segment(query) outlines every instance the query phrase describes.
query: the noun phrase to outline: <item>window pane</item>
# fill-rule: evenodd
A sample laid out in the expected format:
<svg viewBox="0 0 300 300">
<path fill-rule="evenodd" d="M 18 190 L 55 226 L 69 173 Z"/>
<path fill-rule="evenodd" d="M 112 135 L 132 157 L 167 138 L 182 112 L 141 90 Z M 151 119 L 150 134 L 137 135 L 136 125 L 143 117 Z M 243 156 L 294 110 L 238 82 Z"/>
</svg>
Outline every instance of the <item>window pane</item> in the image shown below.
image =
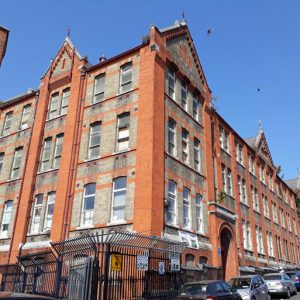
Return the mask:
<svg viewBox="0 0 300 300">
<path fill-rule="evenodd" d="M 94 208 L 94 202 L 95 196 L 90 196 L 92 197 L 85 197 L 84 210 L 93 210 Z"/>
<path fill-rule="evenodd" d="M 120 128 L 119 133 L 119 138 L 121 139 L 129 137 L 129 128 L 125 127 L 126 128 Z"/>
<path fill-rule="evenodd" d="M 126 188 L 126 182 L 127 178 L 125 177 L 122 177 L 115 179 L 114 184 L 115 182 L 115 190 L 123 189 Z"/>
<path fill-rule="evenodd" d="M 70 94 L 70 88 L 68 88 L 63 91 L 62 102 L 61 115 L 67 113 L 68 106 Z"/>
<path fill-rule="evenodd" d="M 130 114 L 128 113 L 129 114 L 124 114 L 118 117 L 118 126 L 121 127 L 125 126 L 130 124 Z"/>
<path fill-rule="evenodd" d="M 117 207 L 119 208 L 114 208 L 113 213 L 113 219 L 116 220 L 124 220 L 125 214 L 125 207 Z"/>
<path fill-rule="evenodd" d="M 125 204 L 126 190 L 122 191 L 116 192 L 114 194 L 114 205 L 117 206 L 123 206 Z"/>
<path fill-rule="evenodd" d="M 105 74 L 101 74 L 95 78 L 94 95 L 94 103 L 102 100 L 103 98 L 104 100 L 104 96 L 105 80 Z"/>
<path fill-rule="evenodd" d="M 125 214 L 126 191 L 126 177 L 119 177 L 121 178 L 117 178 L 114 180 L 113 189 L 113 200 L 112 219 L 115 220 L 124 220 Z"/>
<path fill-rule="evenodd" d="M 130 63 L 127 64 L 121 67 L 120 80 L 120 91 L 121 93 L 129 91 L 131 89 L 132 81 L 132 64 Z"/>
<path fill-rule="evenodd" d="M 86 196 L 90 195 L 95 194 L 96 188 L 96 184 L 94 183 L 90 184 L 89 184 L 85 186 L 85 196 Z"/>
</svg>

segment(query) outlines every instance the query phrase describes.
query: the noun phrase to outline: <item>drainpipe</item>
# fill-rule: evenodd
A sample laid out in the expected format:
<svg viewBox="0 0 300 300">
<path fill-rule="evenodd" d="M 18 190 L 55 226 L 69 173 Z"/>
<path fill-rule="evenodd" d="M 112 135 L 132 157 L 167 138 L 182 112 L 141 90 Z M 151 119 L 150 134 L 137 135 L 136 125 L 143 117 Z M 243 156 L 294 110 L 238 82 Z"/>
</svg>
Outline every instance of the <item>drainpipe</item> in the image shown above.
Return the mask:
<svg viewBox="0 0 300 300">
<path fill-rule="evenodd" d="M 211 122 L 211 134 L 212 152 L 212 157 L 213 171 L 214 189 L 214 201 L 218 200 L 217 199 L 217 189 L 216 176 L 216 172 L 215 167 L 216 169 L 215 162 L 215 145 L 214 128 L 214 121 L 213 117 L 214 113 L 214 110 L 211 106 L 211 112 L 210 116 Z"/>
</svg>

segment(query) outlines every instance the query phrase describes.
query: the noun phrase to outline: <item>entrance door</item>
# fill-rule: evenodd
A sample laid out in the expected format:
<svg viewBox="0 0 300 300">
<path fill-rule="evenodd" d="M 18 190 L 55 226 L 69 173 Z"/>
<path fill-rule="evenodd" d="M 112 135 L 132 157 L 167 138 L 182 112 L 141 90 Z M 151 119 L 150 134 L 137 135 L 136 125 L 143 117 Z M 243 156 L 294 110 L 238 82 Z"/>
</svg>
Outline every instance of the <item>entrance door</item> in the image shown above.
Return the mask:
<svg viewBox="0 0 300 300">
<path fill-rule="evenodd" d="M 221 232 L 220 236 L 221 252 L 222 267 L 223 273 L 223 280 L 227 280 L 230 279 L 230 261 L 229 256 L 230 258 L 230 252 L 232 237 L 231 232 L 226 228 L 224 228 Z"/>
</svg>

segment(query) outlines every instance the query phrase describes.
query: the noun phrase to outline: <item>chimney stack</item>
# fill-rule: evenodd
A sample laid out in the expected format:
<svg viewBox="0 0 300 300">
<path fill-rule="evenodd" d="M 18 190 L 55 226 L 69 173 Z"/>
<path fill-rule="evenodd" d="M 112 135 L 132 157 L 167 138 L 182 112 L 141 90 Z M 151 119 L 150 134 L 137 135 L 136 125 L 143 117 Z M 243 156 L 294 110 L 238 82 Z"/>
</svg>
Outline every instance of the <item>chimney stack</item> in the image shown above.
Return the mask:
<svg viewBox="0 0 300 300">
<path fill-rule="evenodd" d="M 101 63 L 107 60 L 105 56 L 103 54 L 99 59 L 100 64 Z"/>
</svg>

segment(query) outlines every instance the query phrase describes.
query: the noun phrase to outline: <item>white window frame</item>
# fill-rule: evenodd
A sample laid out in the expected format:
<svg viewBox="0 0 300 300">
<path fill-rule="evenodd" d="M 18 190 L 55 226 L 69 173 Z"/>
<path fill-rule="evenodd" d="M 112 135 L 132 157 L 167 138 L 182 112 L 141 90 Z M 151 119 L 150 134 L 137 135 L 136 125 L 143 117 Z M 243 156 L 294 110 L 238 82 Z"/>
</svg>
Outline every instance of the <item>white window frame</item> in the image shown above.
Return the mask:
<svg viewBox="0 0 300 300">
<path fill-rule="evenodd" d="M 96 183 L 92 182 L 87 184 L 84 187 L 82 202 L 81 215 L 80 222 L 80 226 L 83 227 L 89 227 L 93 225 L 94 211 L 95 206 L 96 190 Z M 87 209 L 85 208 L 87 199 L 89 198 L 93 198 L 93 208 L 89 209 Z M 94 193 L 88 194 L 87 193 L 88 188 L 89 186 L 93 186 L 94 190 Z"/>
<path fill-rule="evenodd" d="M 193 118 L 197 121 L 199 122 L 199 113 L 200 101 L 198 100 L 196 95 L 195 94 L 194 92 L 192 96 L 193 108 Z"/>
<path fill-rule="evenodd" d="M 186 111 L 188 111 L 188 92 L 187 85 L 185 81 L 182 81 L 181 84 L 181 104 L 182 108 Z"/>
<path fill-rule="evenodd" d="M 190 229 L 191 227 L 191 216 L 190 199 L 190 191 L 188 188 L 184 187 L 183 190 L 183 227 L 185 229 Z"/>
<path fill-rule="evenodd" d="M 261 254 L 264 254 L 264 248 L 263 239 L 262 228 L 256 226 L 256 234 L 257 248 L 257 252 Z"/>
<path fill-rule="evenodd" d="M 21 130 L 28 128 L 30 118 L 31 110 L 31 104 L 28 104 L 23 107 L 23 108 L 21 120 L 19 128 Z"/>
<path fill-rule="evenodd" d="M 130 143 L 130 115 L 129 111 L 118 116 L 117 125 L 117 140 L 116 151 L 119 152 L 127 151 L 129 149 Z M 129 120 L 125 122 L 123 121 L 122 120 L 123 117 L 126 121 L 126 118 Z"/>
<path fill-rule="evenodd" d="M 10 179 L 15 180 L 13 179 L 18 179 L 20 176 L 20 172 L 22 160 L 23 151 L 23 147 L 19 147 L 15 149 L 15 152 L 12 167 L 10 177 Z"/>
<path fill-rule="evenodd" d="M 13 204 L 13 200 L 9 200 L 4 203 L 4 207 L 2 217 L 0 231 L 0 239 L 3 238 L 8 238 L 9 228 L 10 223 L 12 214 Z"/>
<path fill-rule="evenodd" d="M 176 220 L 177 218 L 176 213 L 177 205 L 176 201 L 177 197 L 177 186 L 175 182 L 171 180 L 169 180 L 168 183 L 168 200 L 167 215 L 166 217 L 167 223 L 172 225 L 176 224 Z M 170 188 L 173 187 L 174 187 L 174 191 L 173 193 L 173 189 Z"/>
<path fill-rule="evenodd" d="M 275 201 L 274 203 L 273 201 L 272 206 L 273 219 L 276 224 L 278 224 L 278 216 L 277 207 Z"/>
<path fill-rule="evenodd" d="M 34 203 L 32 213 L 32 217 L 30 229 L 30 233 L 33 234 L 39 233 L 42 221 L 43 200 L 43 194 L 37 194 L 34 198 Z"/>
<path fill-rule="evenodd" d="M 51 161 L 52 137 L 48 137 L 45 139 L 44 140 L 42 154 L 41 158 L 40 169 L 41 172 L 45 171 L 49 169 L 50 169 L 51 163 Z"/>
<path fill-rule="evenodd" d="M 69 102 L 70 96 L 70 88 L 68 87 L 69 88 L 65 88 L 62 93 L 61 108 L 60 115 L 62 115 L 67 114 Z"/>
<path fill-rule="evenodd" d="M 0 155 L 0 175 L 2 170 L 4 162 L 5 152 L 1 152 Z"/>
<path fill-rule="evenodd" d="M 249 171 L 252 175 L 256 176 L 255 165 L 253 156 L 250 154 L 248 154 L 249 164 Z"/>
<path fill-rule="evenodd" d="M 132 88 L 132 79 L 133 75 L 132 68 L 132 62 L 128 62 L 120 67 L 120 87 L 119 85 L 120 90 L 120 94 L 125 93 L 131 90 Z M 127 75 L 129 77 L 124 83 L 123 81 L 124 77 L 125 79 Z"/>
<path fill-rule="evenodd" d="M 56 196 L 56 193 L 54 192 L 49 192 L 47 196 L 47 203 L 45 215 L 44 224 L 44 231 L 49 230 L 51 230 L 52 223 L 53 217 L 54 208 Z"/>
<path fill-rule="evenodd" d="M 88 159 L 92 159 L 100 157 L 100 153 L 101 135 L 101 123 L 102 122 L 98 121 L 91 124 L 90 125 L 89 136 L 88 155 Z M 97 139 L 96 144 L 91 144 L 95 142 L 94 141 L 95 137 L 97 137 Z M 98 155 L 91 155 L 95 152 L 97 152 Z M 96 130 L 98 126 L 98 128 L 100 129 Z"/>
<path fill-rule="evenodd" d="M 58 168 L 60 167 L 62 152 L 63 142 L 64 138 L 64 134 L 58 134 L 56 137 L 55 146 L 54 157 L 53 161 L 52 168 Z"/>
<path fill-rule="evenodd" d="M 106 74 L 104 73 L 97 75 L 94 80 L 94 86 L 93 99 L 93 103 L 97 103 L 102 101 L 103 99 L 104 101 L 105 92 L 105 88 Z"/>
<path fill-rule="evenodd" d="M 204 229 L 203 228 L 203 201 L 202 203 L 203 198 L 202 195 L 198 194 L 196 194 L 195 202 L 196 204 L 196 228 L 197 232 L 202 233 L 203 233 Z"/>
<path fill-rule="evenodd" d="M 6 135 L 10 134 L 11 125 L 12 125 L 13 112 L 11 111 L 7 113 L 6 113 L 3 127 L 2 132 L 2 136 L 6 136 Z"/>
<path fill-rule="evenodd" d="M 200 172 L 201 170 L 201 159 L 200 144 L 200 140 L 199 140 L 196 138 L 194 138 L 194 167 L 196 171 Z"/>
<path fill-rule="evenodd" d="M 260 207 L 259 202 L 258 193 L 257 189 L 252 186 L 251 187 L 251 192 L 252 198 L 253 210 L 259 213 L 260 213 Z"/>
<path fill-rule="evenodd" d="M 169 118 L 168 123 L 168 153 L 173 156 L 176 156 L 177 149 L 176 144 L 176 122 L 171 118 Z M 170 126 L 171 125 L 173 126 Z"/>
<path fill-rule="evenodd" d="M 242 220 L 242 225 L 243 237 L 243 241 L 244 249 L 251 251 L 252 251 L 253 248 L 252 243 L 251 229 L 250 224 L 248 221 Z"/>
<path fill-rule="evenodd" d="M 185 164 L 189 164 L 189 132 L 184 128 L 182 128 L 182 160 Z"/>
<path fill-rule="evenodd" d="M 219 133 L 220 145 L 221 149 L 223 149 L 226 153 L 230 154 L 230 143 L 229 139 L 230 137 L 230 133 L 222 127 L 220 125 L 219 129 Z"/>
<path fill-rule="evenodd" d="M 169 68 L 167 73 L 168 75 L 167 79 L 168 83 L 168 94 L 174 101 L 175 99 L 175 94 L 176 80 L 175 71 L 170 69 Z"/>
<path fill-rule="evenodd" d="M 260 170 L 260 181 L 265 184 L 266 184 L 265 175 L 264 170 L 265 170 L 263 166 L 261 164 L 259 168 Z"/>
<path fill-rule="evenodd" d="M 270 214 L 269 205 L 268 198 L 266 196 L 262 195 L 263 202 L 264 214 L 265 217 L 270 218 Z"/>
<path fill-rule="evenodd" d="M 243 151 L 243 147 L 240 143 L 236 142 L 235 144 L 236 152 L 236 161 L 243 166 L 244 166 Z"/>
<path fill-rule="evenodd" d="M 59 93 L 57 92 L 53 94 L 52 93 L 49 105 L 48 118 L 48 120 L 54 119 L 55 117 L 59 116 L 60 104 Z"/>
<path fill-rule="evenodd" d="M 125 219 L 126 200 L 127 192 L 127 177 L 123 176 L 122 177 L 118 177 L 113 180 L 112 202 L 111 217 L 111 221 L 113 222 L 117 222 L 124 221 Z M 122 204 L 118 204 L 118 206 L 115 202 L 117 193 L 122 193 L 123 200 L 124 200 Z M 116 184 L 117 180 L 123 180 L 125 177 L 125 187 L 116 189 Z M 114 215 L 115 210 L 123 210 L 123 217 L 119 219 L 115 216 Z"/>
</svg>

